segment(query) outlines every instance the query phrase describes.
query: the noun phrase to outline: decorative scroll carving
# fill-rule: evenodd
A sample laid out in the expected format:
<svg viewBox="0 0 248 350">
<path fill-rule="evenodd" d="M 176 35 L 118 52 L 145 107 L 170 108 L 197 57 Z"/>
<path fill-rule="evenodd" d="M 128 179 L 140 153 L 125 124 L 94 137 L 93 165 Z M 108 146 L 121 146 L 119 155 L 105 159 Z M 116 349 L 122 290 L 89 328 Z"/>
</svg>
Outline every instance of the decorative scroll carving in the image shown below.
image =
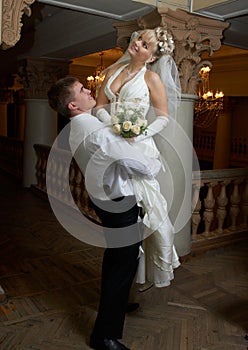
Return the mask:
<svg viewBox="0 0 248 350">
<path fill-rule="evenodd" d="M 19 61 L 19 69 L 18 73 L 24 86 L 25 94 L 25 98 L 30 99 L 47 99 L 47 92 L 51 85 L 58 79 L 63 77 L 67 75 L 69 65 L 69 61 L 43 59 L 37 59 L 31 58 Z"/>
<path fill-rule="evenodd" d="M 198 73 L 204 64 L 212 65 L 208 60 L 201 60 L 201 54 L 207 51 L 210 57 L 214 51 L 219 49 L 221 44 L 222 33 L 230 24 L 213 19 L 211 19 L 189 13 L 183 10 L 179 9 L 175 11 L 161 6 L 153 12 L 146 15 L 135 21 L 113 24 L 117 29 L 117 43 L 121 48 L 125 50 L 128 44 L 128 40 L 134 30 L 149 28 L 154 28 L 157 26 L 161 26 L 171 31 L 173 35 L 175 43 L 175 47 L 174 58 L 178 68 L 181 82 L 182 90 L 183 93 L 194 94 L 200 78 Z"/>
<path fill-rule="evenodd" d="M 31 13 L 30 5 L 36 0 L 3 0 L 2 9 L 2 42 L 1 49 L 7 49 L 14 46 L 20 39 L 20 34 L 22 25 L 21 20 L 23 13 L 30 17 Z"/>
</svg>

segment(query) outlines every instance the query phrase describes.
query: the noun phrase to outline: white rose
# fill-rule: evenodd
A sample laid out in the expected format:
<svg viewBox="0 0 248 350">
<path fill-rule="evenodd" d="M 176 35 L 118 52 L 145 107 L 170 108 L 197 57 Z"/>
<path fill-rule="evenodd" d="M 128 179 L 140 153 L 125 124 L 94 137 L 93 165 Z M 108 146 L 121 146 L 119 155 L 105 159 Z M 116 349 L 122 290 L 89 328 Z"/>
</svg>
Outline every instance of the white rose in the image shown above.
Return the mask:
<svg viewBox="0 0 248 350">
<path fill-rule="evenodd" d="M 133 124 L 129 121 L 124 121 L 122 127 L 124 131 L 129 131 L 131 129 L 132 125 Z"/>
<path fill-rule="evenodd" d="M 114 123 L 113 128 L 114 133 L 118 134 L 119 136 L 121 132 L 121 125 L 119 124 L 115 124 Z"/>
<path fill-rule="evenodd" d="M 111 119 L 111 123 L 114 124 L 118 124 L 119 122 L 119 118 L 116 116 L 112 116 Z"/>
<path fill-rule="evenodd" d="M 140 133 L 140 126 L 136 124 L 132 126 L 131 129 L 131 130 L 135 135 L 139 135 Z"/>
</svg>

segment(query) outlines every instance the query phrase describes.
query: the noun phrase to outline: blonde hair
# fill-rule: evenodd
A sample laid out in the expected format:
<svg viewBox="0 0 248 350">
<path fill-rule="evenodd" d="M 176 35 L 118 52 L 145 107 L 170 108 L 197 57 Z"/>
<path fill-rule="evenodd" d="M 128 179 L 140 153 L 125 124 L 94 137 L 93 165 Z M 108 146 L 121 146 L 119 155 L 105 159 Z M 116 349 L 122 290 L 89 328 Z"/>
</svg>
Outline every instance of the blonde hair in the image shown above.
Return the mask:
<svg viewBox="0 0 248 350">
<path fill-rule="evenodd" d="M 175 47 L 173 38 L 171 34 L 168 30 L 162 28 L 162 27 L 158 27 L 154 29 L 146 29 L 139 31 L 139 35 L 146 34 L 148 37 L 148 42 L 154 45 L 155 46 L 155 50 L 154 54 L 156 58 L 159 58 L 165 54 L 167 54 L 171 55 L 173 52 Z"/>
</svg>

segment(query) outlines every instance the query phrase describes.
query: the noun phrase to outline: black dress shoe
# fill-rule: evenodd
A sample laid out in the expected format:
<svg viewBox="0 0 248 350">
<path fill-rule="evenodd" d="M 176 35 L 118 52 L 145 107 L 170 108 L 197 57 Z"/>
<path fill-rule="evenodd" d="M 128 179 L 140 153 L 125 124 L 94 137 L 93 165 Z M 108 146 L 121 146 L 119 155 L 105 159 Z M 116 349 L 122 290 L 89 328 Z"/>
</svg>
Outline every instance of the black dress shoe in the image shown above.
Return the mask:
<svg viewBox="0 0 248 350">
<path fill-rule="evenodd" d="M 96 339 L 92 337 L 91 336 L 90 343 L 90 347 L 96 350 L 131 350 L 125 346 L 118 341 L 113 339 Z"/>
<path fill-rule="evenodd" d="M 128 303 L 126 307 L 126 313 L 129 313 L 135 311 L 139 308 L 139 303 Z"/>
</svg>

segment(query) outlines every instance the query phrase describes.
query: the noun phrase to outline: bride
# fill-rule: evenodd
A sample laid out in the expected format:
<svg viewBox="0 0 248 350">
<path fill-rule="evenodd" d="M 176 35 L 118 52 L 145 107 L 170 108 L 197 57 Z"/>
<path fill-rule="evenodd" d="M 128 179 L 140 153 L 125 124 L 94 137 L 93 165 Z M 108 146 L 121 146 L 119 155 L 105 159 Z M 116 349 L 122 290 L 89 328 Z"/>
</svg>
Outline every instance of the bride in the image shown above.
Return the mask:
<svg viewBox="0 0 248 350">
<path fill-rule="evenodd" d="M 154 29 L 147 29 L 133 33 L 127 51 L 115 64 L 107 68 L 104 80 L 98 92 L 96 116 L 103 122 L 111 125 L 111 119 L 121 111 L 138 112 L 145 118 L 152 120 L 145 133 L 133 138 L 129 141 L 133 146 L 141 148 L 145 155 L 160 158 L 160 153 L 152 136 L 159 134 L 168 124 L 171 118 L 176 118 L 176 111 L 180 97 L 180 86 L 177 68 L 171 55 L 174 49 L 174 45 L 171 33 L 159 27 Z M 179 260 L 174 244 L 174 230 L 168 214 L 167 201 L 161 193 L 159 182 L 155 179 L 143 179 L 133 176 L 132 180 L 134 191 L 138 205 L 143 209 L 142 221 L 145 226 L 144 239 L 141 249 L 141 254 L 137 276 L 137 283 L 143 284 L 143 291 L 153 284 L 157 287 L 164 287 L 170 285 L 170 281 L 174 278 L 173 270 L 180 265 Z"/>
</svg>

